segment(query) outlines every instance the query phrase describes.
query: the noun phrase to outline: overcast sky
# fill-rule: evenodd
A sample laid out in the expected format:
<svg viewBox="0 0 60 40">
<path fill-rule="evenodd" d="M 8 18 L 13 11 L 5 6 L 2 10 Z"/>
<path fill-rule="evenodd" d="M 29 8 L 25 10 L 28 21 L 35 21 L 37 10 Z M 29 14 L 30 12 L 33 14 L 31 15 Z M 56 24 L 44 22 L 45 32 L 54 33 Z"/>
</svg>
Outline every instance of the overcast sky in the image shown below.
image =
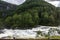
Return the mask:
<svg viewBox="0 0 60 40">
<path fill-rule="evenodd" d="M 18 5 L 23 3 L 24 2 L 26 1 L 24 0 L 2 0 L 13 4 L 14 4 Z M 58 7 L 56 6 L 60 6 L 60 0 L 44 0 L 47 1 L 49 3 L 50 3 L 55 6 Z"/>
<path fill-rule="evenodd" d="M 14 4 L 18 5 L 23 3 L 24 2 L 26 1 L 24 0 L 1 0 L 4 1 Z"/>
<path fill-rule="evenodd" d="M 60 0 L 44 0 L 47 1 L 49 3 L 50 3 L 55 6 L 57 7 L 60 6 Z"/>
</svg>

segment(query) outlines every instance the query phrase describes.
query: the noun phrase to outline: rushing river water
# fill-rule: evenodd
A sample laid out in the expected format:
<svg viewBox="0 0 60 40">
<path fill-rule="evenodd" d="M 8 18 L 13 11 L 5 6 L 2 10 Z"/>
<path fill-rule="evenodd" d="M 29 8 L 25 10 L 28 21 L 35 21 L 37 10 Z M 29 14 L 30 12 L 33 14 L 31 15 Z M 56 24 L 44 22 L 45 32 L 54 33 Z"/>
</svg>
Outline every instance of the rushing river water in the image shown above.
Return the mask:
<svg viewBox="0 0 60 40">
<path fill-rule="evenodd" d="M 60 30 L 60 27 L 40 26 L 36 28 L 32 28 L 33 29 L 19 30 L 19 29 L 12 30 L 12 29 L 4 29 L 4 30 L 1 30 L 2 32 L 0 33 L 0 38 L 11 38 L 12 39 L 14 36 L 15 38 L 36 38 L 36 35 L 37 35 L 37 31 L 41 31 L 42 32 L 42 34 L 48 34 L 49 30 L 51 30 L 51 32 L 50 32 L 50 36 L 54 36 L 55 34 L 56 36 L 60 36 L 60 34 L 58 33 L 57 29 Z M 41 38 L 43 38 L 44 36 L 42 36 L 40 35 Z M 52 30 L 52 29 L 54 29 Z M 53 31 L 53 30 L 55 30 Z"/>
</svg>

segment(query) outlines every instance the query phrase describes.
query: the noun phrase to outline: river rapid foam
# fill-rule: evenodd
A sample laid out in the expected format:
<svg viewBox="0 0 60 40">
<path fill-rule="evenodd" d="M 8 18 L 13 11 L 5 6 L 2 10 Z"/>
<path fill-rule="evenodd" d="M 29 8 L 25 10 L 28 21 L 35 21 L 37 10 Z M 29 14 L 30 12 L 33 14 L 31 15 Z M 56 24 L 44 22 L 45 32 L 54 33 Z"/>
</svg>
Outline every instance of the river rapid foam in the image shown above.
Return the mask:
<svg viewBox="0 0 60 40">
<path fill-rule="evenodd" d="M 6 39 L 7 37 L 8 39 L 13 39 L 14 37 L 19 39 L 19 38 L 25 38 L 28 39 L 28 38 L 36 38 L 36 35 L 37 35 L 37 31 L 41 31 L 43 35 L 48 34 L 49 30 L 51 30 L 51 32 L 50 32 L 50 36 L 60 36 L 60 34 L 58 33 L 57 29 L 60 31 L 60 27 L 50 27 L 50 26 L 39 26 L 40 27 L 32 28 L 32 29 L 26 29 L 26 30 L 15 29 L 14 31 L 13 29 L 4 29 L 4 30 L 0 30 L 0 31 L 2 31 L 2 33 L 0 32 L 0 38 Z M 40 38 L 43 38 L 44 36 L 42 36 L 40 35 Z M 52 31 L 51 29 L 53 29 Z M 54 30 L 54 31 L 53 30 Z"/>
</svg>

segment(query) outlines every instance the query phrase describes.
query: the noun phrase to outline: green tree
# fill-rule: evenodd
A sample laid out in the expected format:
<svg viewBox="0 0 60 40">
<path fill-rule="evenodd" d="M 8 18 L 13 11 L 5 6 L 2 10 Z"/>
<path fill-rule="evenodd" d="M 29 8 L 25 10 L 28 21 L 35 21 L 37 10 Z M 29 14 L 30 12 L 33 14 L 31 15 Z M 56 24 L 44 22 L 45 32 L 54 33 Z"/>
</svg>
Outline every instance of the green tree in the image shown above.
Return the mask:
<svg viewBox="0 0 60 40">
<path fill-rule="evenodd" d="M 0 19 L 0 29 L 4 29 L 5 27 L 4 28 L 4 23 L 3 19 Z"/>
<path fill-rule="evenodd" d="M 23 14 L 22 15 L 22 19 L 21 23 L 22 21 L 22 26 L 28 28 L 35 25 L 34 24 L 34 23 L 32 19 L 32 15 L 29 13 L 25 13 Z"/>
<path fill-rule="evenodd" d="M 11 18 L 10 16 L 6 18 L 5 23 L 7 24 L 5 24 L 7 28 L 11 28 L 12 23 L 13 25 L 12 20 L 12 16 Z"/>
<path fill-rule="evenodd" d="M 42 25 L 47 26 L 45 25 L 50 26 L 54 26 L 58 25 L 60 21 L 59 20 L 58 18 L 60 18 L 59 14 L 60 12 L 58 10 L 58 13 L 56 7 L 42 0 L 26 0 L 23 4 L 18 6 L 16 10 L 14 12 L 14 9 L 12 10 L 13 9 L 9 10 L 5 10 L 5 9 L 1 11 L 0 12 L 1 12 L 0 15 L 1 15 L 0 18 L 1 18 L 5 21 L 4 24 L 5 22 L 7 23 L 3 25 L 8 26 L 10 26 L 12 28 L 17 28 L 15 27 L 22 28 L 27 28 L 31 27 L 31 28 L 38 25 Z M 3 18 L 2 14 L 6 14 L 5 15 Z"/>
</svg>

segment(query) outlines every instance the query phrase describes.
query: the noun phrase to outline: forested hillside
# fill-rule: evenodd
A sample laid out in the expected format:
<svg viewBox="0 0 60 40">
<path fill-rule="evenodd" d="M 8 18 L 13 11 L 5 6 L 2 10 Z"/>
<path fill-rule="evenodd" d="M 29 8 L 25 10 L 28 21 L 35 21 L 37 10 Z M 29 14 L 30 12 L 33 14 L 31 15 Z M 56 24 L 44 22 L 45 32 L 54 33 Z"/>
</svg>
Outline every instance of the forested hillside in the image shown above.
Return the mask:
<svg viewBox="0 0 60 40">
<path fill-rule="evenodd" d="M 58 23 L 60 26 L 60 7 L 56 7 L 58 8 L 56 9 L 57 11 L 57 15 Z"/>
<path fill-rule="evenodd" d="M 0 28 L 5 28 L 5 21 L 6 17 L 14 15 L 13 14 L 13 13 L 17 7 L 17 5 L 11 4 L 0 0 Z"/>
<path fill-rule="evenodd" d="M 23 28 L 21 29 L 25 28 L 29 28 L 36 27 L 38 25 L 52 26 L 58 26 L 60 21 L 59 20 L 59 16 L 57 15 L 59 15 L 58 11 L 56 7 L 48 3 L 43 0 L 26 0 L 25 2 L 17 7 L 13 13 L 12 10 L 10 10 L 9 11 L 11 11 L 8 13 L 8 12 L 8 10 L 7 11 L 8 14 L 7 17 L 3 18 L 5 17 L 1 18 L 0 27 L 3 28 Z M 12 13 L 11 14 L 11 15 L 9 14 L 9 13 Z M 0 12 L 0 14 L 1 14 L 1 13 Z"/>
</svg>

